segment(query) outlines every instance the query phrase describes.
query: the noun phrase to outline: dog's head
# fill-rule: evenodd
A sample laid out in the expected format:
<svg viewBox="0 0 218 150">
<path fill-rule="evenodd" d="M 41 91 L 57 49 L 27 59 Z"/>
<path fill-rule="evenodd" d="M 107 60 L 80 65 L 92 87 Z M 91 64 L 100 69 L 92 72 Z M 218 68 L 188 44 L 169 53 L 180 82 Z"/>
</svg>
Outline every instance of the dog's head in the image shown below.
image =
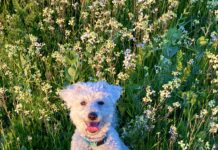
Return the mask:
<svg viewBox="0 0 218 150">
<path fill-rule="evenodd" d="M 111 85 L 104 81 L 101 81 L 97 82 L 80 82 L 69 86 L 61 91 L 60 92 L 60 97 L 65 101 L 67 105 L 70 109 L 70 115 L 71 119 L 80 133 L 86 135 L 90 136 L 95 135 L 101 135 L 106 133 L 112 122 L 114 116 L 115 108 L 116 101 L 119 99 L 122 90 L 120 86 Z"/>
</svg>

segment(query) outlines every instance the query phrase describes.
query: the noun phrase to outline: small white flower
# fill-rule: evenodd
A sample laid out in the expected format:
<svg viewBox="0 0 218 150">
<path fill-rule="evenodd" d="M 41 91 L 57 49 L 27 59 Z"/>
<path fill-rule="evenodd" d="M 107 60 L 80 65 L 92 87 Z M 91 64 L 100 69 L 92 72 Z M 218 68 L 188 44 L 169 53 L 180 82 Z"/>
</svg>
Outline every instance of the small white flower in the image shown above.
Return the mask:
<svg viewBox="0 0 218 150">
<path fill-rule="evenodd" d="M 173 107 L 169 106 L 166 108 L 168 109 L 168 113 L 174 112 L 172 111 L 174 110 Z"/>
<path fill-rule="evenodd" d="M 182 149 L 183 150 L 187 150 L 188 148 L 188 144 L 185 144 L 183 140 L 179 141 L 178 143 Z"/>
<path fill-rule="evenodd" d="M 177 108 L 181 107 L 181 104 L 178 102 L 174 102 L 173 105 L 176 109 Z"/>
<path fill-rule="evenodd" d="M 27 137 L 28 141 L 32 141 L 32 136 L 29 136 Z"/>
<path fill-rule="evenodd" d="M 202 109 L 200 113 L 200 118 L 201 118 L 205 117 L 208 113 L 209 112 L 205 109 Z"/>
<path fill-rule="evenodd" d="M 216 108 L 211 109 L 212 111 L 212 115 L 214 116 L 218 114 L 218 106 L 214 107 Z"/>
<path fill-rule="evenodd" d="M 210 100 L 208 103 L 208 104 L 211 108 L 215 106 L 215 100 Z"/>
<path fill-rule="evenodd" d="M 210 126 L 209 132 L 213 134 L 217 133 L 218 129 L 218 124 L 214 123 L 216 122 L 212 122 L 208 125 Z"/>
<path fill-rule="evenodd" d="M 193 58 L 192 60 L 191 58 L 188 62 L 188 64 L 192 65 L 194 62 Z"/>
</svg>

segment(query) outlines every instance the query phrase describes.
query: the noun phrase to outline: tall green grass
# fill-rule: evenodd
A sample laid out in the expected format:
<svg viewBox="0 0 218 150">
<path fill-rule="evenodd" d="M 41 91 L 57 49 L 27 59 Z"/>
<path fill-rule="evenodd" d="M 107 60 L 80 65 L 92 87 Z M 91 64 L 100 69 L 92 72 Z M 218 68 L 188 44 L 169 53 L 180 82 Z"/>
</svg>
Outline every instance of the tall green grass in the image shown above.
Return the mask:
<svg viewBox="0 0 218 150">
<path fill-rule="evenodd" d="M 0 148 L 4 150 L 47 149 L 65 150 L 70 148 L 70 143 L 74 128 L 68 115 L 68 111 L 58 95 L 59 90 L 65 86 L 80 81 L 90 81 L 105 80 L 114 84 L 120 84 L 123 88 L 123 94 L 117 105 L 119 116 L 119 123 L 118 130 L 121 137 L 130 148 L 135 150 L 156 149 L 165 149 L 169 150 L 180 149 L 217 149 L 218 139 L 217 133 L 218 127 L 218 37 L 218 28 L 217 24 L 218 18 L 218 2 L 214 0 L 170 0 L 158 1 L 151 0 L 147 1 L 141 0 L 136 1 L 126 0 L 93 1 L 85 0 L 38 0 L 34 1 L 26 0 L 0 0 Z"/>
</svg>

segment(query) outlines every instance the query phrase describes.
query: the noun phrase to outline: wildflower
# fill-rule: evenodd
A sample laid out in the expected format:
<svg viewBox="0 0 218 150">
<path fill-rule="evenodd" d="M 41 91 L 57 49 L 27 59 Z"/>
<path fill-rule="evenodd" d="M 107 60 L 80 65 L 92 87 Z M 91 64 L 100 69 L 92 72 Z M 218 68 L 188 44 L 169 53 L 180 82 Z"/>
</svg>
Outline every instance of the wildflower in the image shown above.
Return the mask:
<svg viewBox="0 0 218 150">
<path fill-rule="evenodd" d="M 218 106 L 214 107 L 216 108 L 212 108 L 212 115 L 214 116 L 218 114 Z"/>
<path fill-rule="evenodd" d="M 122 28 L 122 24 L 118 22 L 115 18 L 110 18 L 109 22 L 108 22 L 107 26 L 112 28 L 114 30 L 118 30 L 121 26 Z"/>
<path fill-rule="evenodd" d="M 170 106 L 167 106 L 168 112 L 169 113 L 173 112 L 174 108 Z"/>
<path fill-rule="evenodd" d="M 195 119 L 199 119 L 201 117 L 199 115 L 195 114 L 194 117 Z"/>
<path fill-rule="evenodd" d="M 211 150 L 217 150 L 217 147 L 214 143 Z"/>
<path fill-rule="evenodd" d="M 173 71 L 172 74 L 175 78 L 176 77 L 181 74 L 181 73 L 177 71 Z"/>
<path fill-rule="evenodd" d="M 215 10 L 214 13 L 217 19 L 218 19 L 218 10 Z"/>
<path fill-rule="evenodd" d="M 118 79 L 125 81 L 126 80 L 130 77 L 129 76 L 127 73 L 120 72 L 117 76 L 118 76 Z"/>
<path fill-rule="evenodd" d="M 49 24 L 52 24 L 53 22 L 52 15 L 54 12 L 55 11 L 50 8 L 47 7 L 43 9 L 43 17 L 44 17 L 43 21 Z"/>
<path fill-rule="evenodd" d="M 97 38 L 97 34 L 95 32 L 91 32 L 87 27 L 86 32 L 84 32 L 80 38 L 81 38 L 82 42 L 85 42 L 86 41 L 91 44 L 98 43 Z"/>
<path fill-rule="evenodd" d="M 166 25 L 169 20 L 171 20 L 177 16 L 176 13 L 175 14 L 172 10 L 168 10 L 167 12 L 162 15 L 159 19 L 159 22 L 165 25 Z"/>
<path fill-rule="evenodd" d="M 6 63 L 2 63 L 1 61 L 0 68 L 0 69 L 5 70 L 8 68 L 7 64 Z"/>
<path fill-rule="evenodd" d="M 68 23 L 68 25 L 72 26 L 72 28 L 75 24 L 74 18 L 75 19 L 76 18 L 72 17 L 71 18 Z"/>
<path fill-rule="evenodd" d="M 210 149 L 210 145 L 208 141 L 205 143 L 205 146 L 206 150 L 209 150 Z"/>
<path fill-rule="evenodd" d="M 3 96 L 6 91 L 6 89 L 4 88 L 0 88 L 0 97 L 2 94 Z"/>
<path fill-rule="evenodd" d="M 144 97 L 143 100 L 144 103 L 152 102 L 152 100 L 150 98 L 146 97 Z"/>
<path fill-rule="evenodd" d="M 56 62 L 59 62 L 63 64 L 65 63 L 65 58 L 64 57 L 60 52 L 56 51 L 54 52 L 53 52 L 51 56 L 53 57 L 51 58 L 55 58 Z"/>
<path fill-rule="evenodd" d="M 82 50 L 81 45 L 81 44 L 78 40 L 78 43 L 77 41 L 73 47 L 73 50 L 80 52 Z"/>
<path fill-rule="evenodd" d="M 199 20 L 195 19 L 194 18 L 193 25 L 197 25 L 201 22 Z"/>
<path fill-rule="evenodd" d="M 130 12 L 129 11 L 128 16 L 130 19 L 131 21 L 134 17 L 134 14 Z"/>
<path fill-rule="evenodd" d="M 155 94 L 155 91 L 150 88 L 152 87 L 148 86 L 146 88 L 146 95 L 143 99 L 144 104 L 145 103 L 152 102 L 151 96 Z"/>
<path fill-rule="evenodd" d="M 20 139 L 18 136 L 16 139 L 19 143 Z"/>
<path fill-rule="evenodd" d="M 24 110 L 23 113 L 24 115 L 28 116 L 30 113 L 30 111 L 28 110 Z"/>
<path fill-rule="evenodd" d="M 213 41 L 217 41 L 218 37 L 217 39 L 217 35 L 216 32 L 212 32 L 210 36 L 211 36 L 211 40 Z"/>
<path fill-rule="evenodd" d="M 61 18 L 57 18 L 56 22 L 59 26 L 60 27 L 62 28 L 64 24 L 65 20 L 66 19 Z"/>
<path fill-rule="evenodd" d="M 31 42 L 32 43 L 38 42 L 37 41 L 37 37 L 31 34 L 29 34 L 29 38 Z"/>
<path fill-rule="evenodd" d="M 66 37 L 65 38 L 69 37 L 71 32 L 70 30 L 65 30 L 65 35 Z"/>
<path fill-rule="evenodd" d="M 147 118 L 153 120 L 155 120 L 156 109 L 155 108 L 151 108 L 146 110 L 145 109 L 144 113 L 146 117 Z"/>
<path fill-rule="evenodd" d="M 192 60 L 191 58 L 188 62 L 189 65 L 192 65 L 194 62 L 193 58 Z"/>
<path fill-rule="evenodd" d="M 213 134 L 217 133 L 218 129 L 218 124 L 214 123 L 216 122 L 212 122 L 208 125 L 210 126 L 209 132 L 212 134 Z"/>
<path fill-rule="evenodd" d="M 21 89 L 21 87 L 19 86 L 14 86 L 14 93 L 17 93 L 15 94 L 20 93 Z"/>
<path fill-rule="evenodd" d="M 86 20 L 89 15 L 89 13 L 84 11 L 82 11 L 81 15 L 84 20 Z"/>
<path fill-rule="evenodd" d="M 162 86 L 163 90 L 160 91 L 160 100 L 162 101 L 166 99 L 171 97 L 172 90 L 173 91 L 175 88 L 179 88 L 181 83 L 181 80 L 177 78 L 175 78 L 171 81 L 170 81 L 167 83 L 163 85 Z"/>
<path fill-rule="evenodd" d="M 215 106 L 215 100 L 212 100 L 208 102 L 209 107 L 211 107 L 211 108 Z"/>
<path fill-rule="evenodd" d="M 203 46 L 207 44 L 207 41 L 204 36 L 201 36 L 198 40 L 200 45 Z"/>
<path fill-rule="evenodd" d="M 155 72 L 156 74 L 160 72 L 162 68 L 160 67 L 162 66 L 155 65 L 154 68 L 155 68 Z"/>
<path fill-rule="evenodd" d="M 134 70 L 136 66 L 136 62 L 135 57 L 136 57 L 134 53 L 133 52 L 132 54 L 130 49 L 126 49 L 124 53 L 124 58 L 123 65 L 126 70 L 132 69 L 133 70 Z"/>
<path fill-rule="evenodd" d="M 170 10 L 177 8 L 178 7 L 179 1 L 175 0 L 169 0 L 169 9 L 172 9 Z"/>
<path fill-rule="evenodd" d="M 185 28 L 184 26 L 180 26 L 179 29 L 180 30 L 185 34 L 189 33 L 188 32 Z"/>
<path fill-rule="evenodd" d="M 166 90 L 162 90 L 161 92 L 160 90 L 160 99 L 163 100 L 167 98 L 170 98 L 171 96 L 171 95 L 170 91 Z"/>
<path fill-rule="evenodd" d="M 29 142 L 32 141 L 32 136 L 28 136 L 27 138 Z"/>
<path fill-rule="evenodd" d="M 183 150 L 187 150 L 188 148 L 188 144 L 185 144 L 183 140 L 179 141 L 178 143 L 182 149 Z"/>
<path fill-rule="evenodd" d="M 140 48 L 144 48 L 145 46 L 145 44 L 143 43 L 138 43 L 140 44 L 136 44 L 136 47 Z"/>
<path fill-rule="evenodd" d="M 202 109 L 200 113 L 200 118 L 201 118 L 205 117 L 208 113 L 209 112 L 205 109 Z"/>
<path fill-rule="evenodd" d="M 49 26 L 48 28 L 50 31 L 54 31 L 55 29 L 53 26 Z"/>
<path fill-rule="evenodd" d="M 198 142 L 203 143 L 204 141 L 200 138 L 199 137 Z"/>
<path fill-rule="evenodd" d="M 173 105 L 176 109 L 177 108 L 181 107 L 181 104 L 178 102 L 174 102 Z"/>
<path fill-rule="evenodd" d="M 121 5 L 121 6 L 125 4 L 125 0 L 112 0 L 112 2 L 115 6 L 120 5 Z"/>
<path fill-rule="evenodd" d="M 15 112 L 19 114 L 22 110 L 23 106 L 20 102 L 19 104 L 17 104 L 15 108 Z"/>
<path fill-rule="evenodd" d="M 68 4 L 68 0 L 61 0 L 60 3 L 64 4 Z"/>
<path fill-rule="evenodd" d="M 76 3 L 72 3 L 73 8 L 76 9 L 78 9 L 76 8 L 80 5 L 79 4 L 77 1 Z"/>
<path fill-rule="evenodd" d="M 170 128 L 169 132 L 170 136 L 170 139 L 174 141 L 176 141 L 177 135 L 178 135 L 177 130 L 177 128 L 173 125 L 171 125 Z"/>
<path fill-rule="evenodd" d="M 61 90 L 58 88 L 57 88 L 55 92 L 55 93 L 58 97 Z"/>
<path fill-rule="evenodd" d="M 47 93 L 51 93 L 52 92 L 51 88 L 53 87 L 48 83 L 43 82 L 42 85 L 41 90 L 42 88 L 42 91 L 46 93 L 47 95 Z"/>
</svg>

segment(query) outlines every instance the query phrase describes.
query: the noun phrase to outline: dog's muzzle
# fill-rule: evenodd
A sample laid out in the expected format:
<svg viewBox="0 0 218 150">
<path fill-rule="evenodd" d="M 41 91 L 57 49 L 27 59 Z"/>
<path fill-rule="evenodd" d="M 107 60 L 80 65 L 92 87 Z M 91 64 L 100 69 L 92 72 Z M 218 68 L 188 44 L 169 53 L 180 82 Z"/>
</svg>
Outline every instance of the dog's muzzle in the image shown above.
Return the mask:
<svg viewBox="0 0 218 150">
<path fill-rule="evenodd" d="M 88 118 L 93 121 L 94 119 L 95 121 L 98 117 L 98 116 L 96 112 L 92 112 L 88 114 Z"/>
</svg>

